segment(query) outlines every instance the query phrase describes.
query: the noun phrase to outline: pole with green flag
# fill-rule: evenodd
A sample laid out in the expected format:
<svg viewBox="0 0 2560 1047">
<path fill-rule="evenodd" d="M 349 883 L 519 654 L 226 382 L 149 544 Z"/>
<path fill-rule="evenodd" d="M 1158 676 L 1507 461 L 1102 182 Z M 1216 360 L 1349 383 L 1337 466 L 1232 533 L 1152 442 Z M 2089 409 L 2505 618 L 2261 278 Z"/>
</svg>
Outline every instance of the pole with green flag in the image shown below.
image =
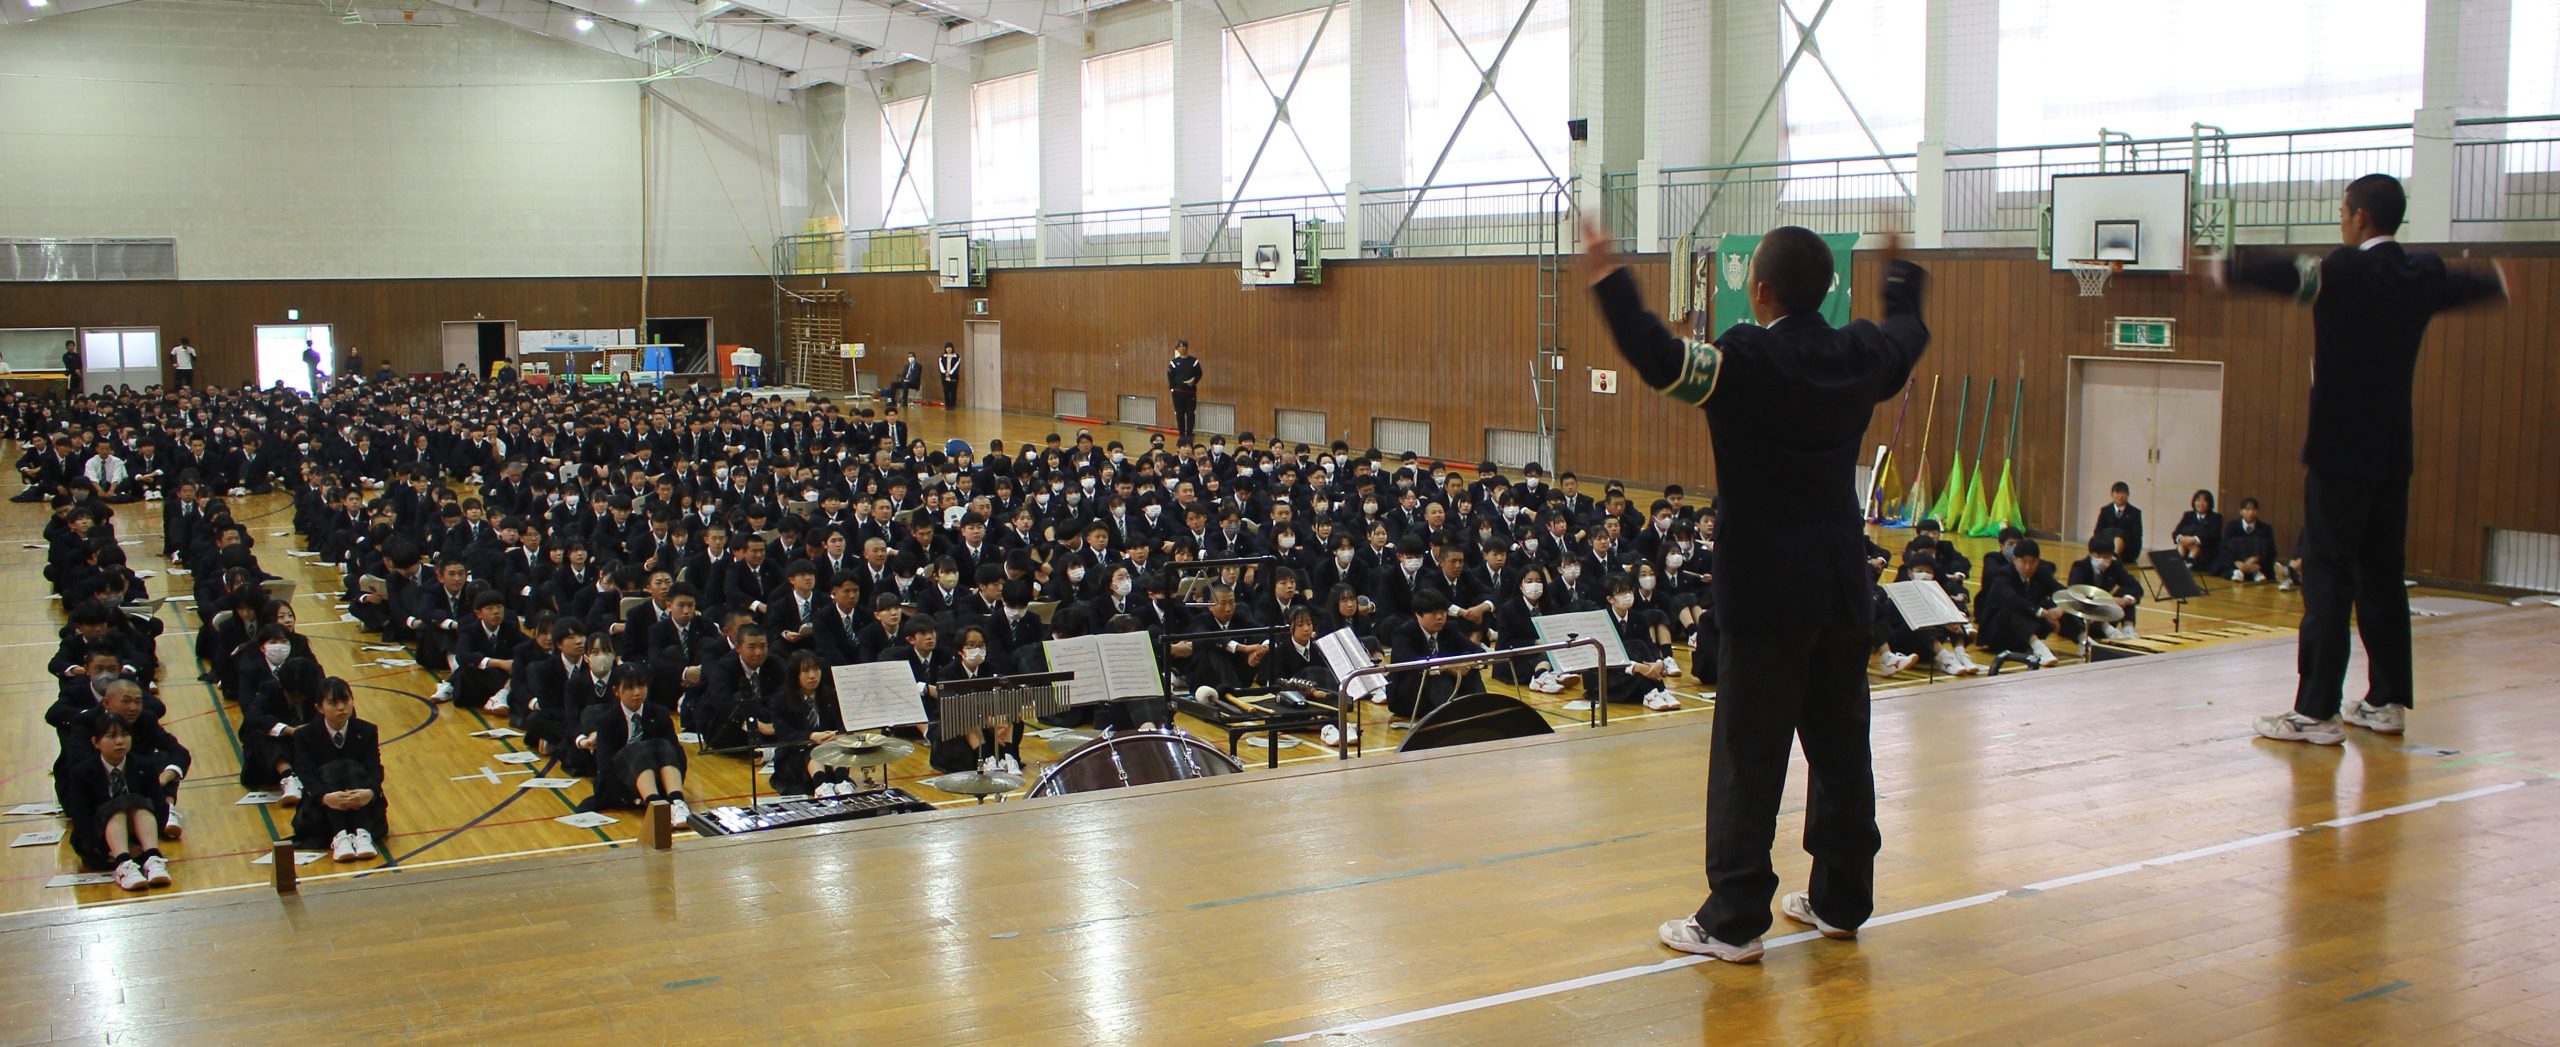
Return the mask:
<svg viewBox="0 0 2560 1047">
<path fill-rule="evenodd" d="M 2014 464 L 2015 441 L 2021 418 L 2025 382 L 2022 375 L 2018 380 L 2012 404 L 2012 414 L 2004 447 L 2003 469 L 1990 508 L 1990 518 L 1978 527 L 1967 530 L 1966 534 L 1973 537 L 1996 537 L 2002 528 L 2015 528 L 2023 532 L 2026 526 L 2012 487 L 2012 468 Z"/>
<path fill-rule="evenodd" d="M 1923 516 L 1939 521 L 1942 527 L 1947 526 L 1960 507 L 1964 474 L 1961 441 L 1962 428 L 1968 407 L 1971 379 L 1968 374 L 1961 385 L 1958 412 L 1954 423 L 1955 447 L 1951 457 L 1949 481 Z"/>
<path fill-rule="evenodd" d="M 1932 388 L 1922 439 L 1915 461 L 1912 483 L 1897 512 L 1901 525 L 1915 523 L 1918 516 L 1924 513 L 1929 496 L 1927 475 L 1928 449 L 1934 426 L 1935 400 L 1943 375 L 1933 375 Z"/>
<path fill-rule="evenodd" d="M 1982 459 L 1986 449 L 1988 429 L 1996 399 L 1997 383 L 1995 378 L 1988 386 L 1969 478 L 1955 519 L 1941 519 L 1942 528 L 1948 533 L 1965 534 L 1989 517 L 1989 511 L 1983 488 Z"/>
</svg>

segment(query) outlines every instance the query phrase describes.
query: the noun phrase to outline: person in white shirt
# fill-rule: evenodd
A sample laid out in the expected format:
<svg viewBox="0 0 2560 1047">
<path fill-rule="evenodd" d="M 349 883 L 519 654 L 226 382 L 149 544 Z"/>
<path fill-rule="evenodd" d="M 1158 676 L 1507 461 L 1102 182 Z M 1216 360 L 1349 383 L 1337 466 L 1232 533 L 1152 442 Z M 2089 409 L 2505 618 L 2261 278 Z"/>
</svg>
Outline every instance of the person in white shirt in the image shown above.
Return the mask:
<svg viewBox="0 0 2560 1047">
<path fill-rule="evenodd" d="M 170 351 L 171 362 L 176 385 L 182 388 L 193 388 L 197 359 L 197 350 L 192 346 L 190 338 L 181 337 Z"/>
</svg>

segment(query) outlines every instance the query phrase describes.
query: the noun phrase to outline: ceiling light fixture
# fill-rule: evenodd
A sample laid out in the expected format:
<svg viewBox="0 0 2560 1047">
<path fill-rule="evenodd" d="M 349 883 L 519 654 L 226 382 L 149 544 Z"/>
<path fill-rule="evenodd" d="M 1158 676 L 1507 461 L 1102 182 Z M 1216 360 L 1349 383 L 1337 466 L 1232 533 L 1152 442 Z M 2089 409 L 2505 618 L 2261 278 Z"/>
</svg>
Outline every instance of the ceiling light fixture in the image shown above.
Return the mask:
<svg viewBox="0 0 2560 1047">
<path fill-rule="evenodd" d="M 591 30 L 595 24 L 592 18 L 581 16 L 575 20 L 574 25 L 577 31 L 584 32 Z"/>
</svg>

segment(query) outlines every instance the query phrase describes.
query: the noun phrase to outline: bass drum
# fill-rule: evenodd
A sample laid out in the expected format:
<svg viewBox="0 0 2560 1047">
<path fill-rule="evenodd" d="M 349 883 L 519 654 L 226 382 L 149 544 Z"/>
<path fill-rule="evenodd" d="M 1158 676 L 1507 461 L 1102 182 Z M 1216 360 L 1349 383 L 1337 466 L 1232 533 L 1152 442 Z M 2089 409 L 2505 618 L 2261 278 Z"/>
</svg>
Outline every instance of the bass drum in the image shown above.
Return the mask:
<svg viewBox="0 0 2560 1047">
<path fill-rule="evenodd" d="M 1073 751 L 1043 774 L 1026 796 L 1034 798 L 1104 790 L 1239 773 L 1244 769 L 1238 761 L 1205 742 L 1180 732 L 1159 730 L 1106 735 Z"/>
</svg>

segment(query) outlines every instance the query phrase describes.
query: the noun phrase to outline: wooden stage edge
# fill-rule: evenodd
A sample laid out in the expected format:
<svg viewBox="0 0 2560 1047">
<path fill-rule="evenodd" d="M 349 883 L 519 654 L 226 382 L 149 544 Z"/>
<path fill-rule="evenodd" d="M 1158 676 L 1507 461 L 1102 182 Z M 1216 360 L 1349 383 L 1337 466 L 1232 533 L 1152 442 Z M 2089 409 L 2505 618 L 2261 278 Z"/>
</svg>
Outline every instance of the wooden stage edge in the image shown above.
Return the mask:
<svg viewBox="0 0 2560 1047">
<path fill-rule="evenodd" d="M 781 1041 L 926 1043 L 1843 1042 L 2366 1042 L 2429 1033 L 2429 1043 L 2560 1043 L 2560 808 L 2526 790 L 2560 776 L 2553 609 L 2524 607 L 2416 621 L 2420 702 L 2406 739 L 2355 731 L 2343 750 L 2257 741 L 2247 721 L 2290 700 L 2295 645 L 2287 637 L 1904 691 L 1872 707 L 1883 833 L 1876 916 L 1860 943 L 1824 942 L 1779 919 L 1759 967 L 1699 963 L 1653 944 L 1652 925 L 1697 905 L 1707 719 L 1683 716 L 1481 746 L 731 838 L 682 841 L 671 853 L 602 849 L 308 884 L 298 898 L 249 890 L 0 918 L 11 969 L 0 973 L 0 1040 L 243 1034 L 522 1042 L 576 1030 L 691 1043 L 752 1028 Z M 1803 884 L 1801 763 L 1778 826 L 1781 890 Z M 331 971 L 332 992 L 241 981 L 286 963 Z M 66 992 L 59 971 L 91 972 Z"/>
</svg>

